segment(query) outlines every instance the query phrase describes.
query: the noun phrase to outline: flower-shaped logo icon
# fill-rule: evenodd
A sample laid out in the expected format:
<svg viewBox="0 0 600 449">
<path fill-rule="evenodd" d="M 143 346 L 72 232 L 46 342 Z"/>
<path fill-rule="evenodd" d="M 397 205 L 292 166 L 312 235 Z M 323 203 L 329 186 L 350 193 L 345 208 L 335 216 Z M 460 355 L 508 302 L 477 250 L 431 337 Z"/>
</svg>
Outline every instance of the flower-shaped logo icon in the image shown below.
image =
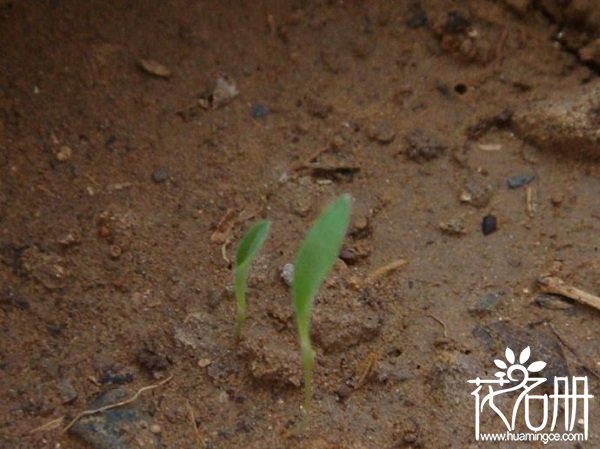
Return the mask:
<svg viewBox="0 0 600 449">
<path fill-rule="evenodd" d="M 516 380 L 511 375 L 515 368 L 528 376 L 529 373 L 536 373 L 541 371 L 546 366 L 546 362 L 542 361 L 537 361 L 530 363 L 526 368 L 525 365 L 530 358 L 531 354 L 530 346 L 523 349 L 519 355 L 518 364 L 515 355 L 511 348 L 507 347 L 505 351 L 505 355 L 506 361 L 499 359 L 495 359 L 494 363 L 501 371 L 496 372 L 494 376 L 500 379 L 500 385 Z M 507 376 L 510 380 L 506 380 Z"/>
</svg>

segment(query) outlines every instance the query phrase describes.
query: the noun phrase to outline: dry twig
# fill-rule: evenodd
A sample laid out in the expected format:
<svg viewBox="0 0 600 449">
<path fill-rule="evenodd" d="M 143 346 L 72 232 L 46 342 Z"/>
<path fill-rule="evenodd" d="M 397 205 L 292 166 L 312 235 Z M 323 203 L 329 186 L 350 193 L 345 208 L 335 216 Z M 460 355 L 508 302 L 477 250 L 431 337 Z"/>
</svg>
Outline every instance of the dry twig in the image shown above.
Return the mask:
<svg viewBox="0 0 600 449">
<path fill-rule="evenodd" d="M 195 435 L 196 445 L 199 448 L 203 448 L 204 444 L 202 440 L 202 436 L 198 428 L 196 421 L 195 415 L 192 407 L 189 402 L 186 402 L 186 406 L 194 431 Z"/>
<path fill-rule="evenodd" d="M 146 386 L 141 388 L 131 397 L 122 401 L 115 403 L 106 405 L 102 407 L 95 409 L 86 410 L 81 412 L 74 418 L 70 421 L 68 425 L 64 427 L 62 431 L 65 432 L 69 430 L 77 421 L 83 417 L 106 411 L 115 408 L 134 402 L 143 392 L 151 390 L 159 387 L 165 384 L 171 380 L 173 377 L 172 375 L 167 378 L 156 384 Z"/>
<path fill-rule="evenodd" d="M 564 283 L 564 281 L 557 277 L 551 276 L 542 276 L 537 279 L 537 283 L 542 291 L 546 293 L 564 296 L 578 302 L 592 307 L 600 311 L 600 297 Z"/>
<path fill-rule="evenodd" d="M 365 285 L 373 284 L 375 282 L 394 271 L 395 271 L 408 263 L 405 259 L 399 259 L 394 261 L 376 269 L 369 274 L 365 281 Z"/>
</svg>

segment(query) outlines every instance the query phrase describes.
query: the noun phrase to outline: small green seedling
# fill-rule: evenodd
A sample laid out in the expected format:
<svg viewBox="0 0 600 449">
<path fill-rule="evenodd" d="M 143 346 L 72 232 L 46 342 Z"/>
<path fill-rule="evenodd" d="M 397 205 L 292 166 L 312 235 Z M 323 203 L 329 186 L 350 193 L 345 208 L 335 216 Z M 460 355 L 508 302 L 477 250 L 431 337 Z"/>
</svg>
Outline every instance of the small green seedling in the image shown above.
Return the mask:
<svg viewBox="0 0 600 449">
<path fill-rule="evenodd" d="M 234 280 L 236 301 L 237 305 L 236 324 L 236 339 L 241 338 L 242 330 L 246 314 L 246 300 L 245 296 L 248 273 L 251 262 L 269 234 L 271 223 L 266 220 L 261 220 L 253 225 L 246 233 L 242 239 L 236 254 L 234 272 Z"/>
<path fill-rule="evenodd" d="M 311 345 L 310 336 L 310 316 L 313 301 L 321 285 L 337 258 L 349 223 L 351 204 L 351 197 L 346 194 L 337 198 L 317 219 L 308 233 L 300 249 L 295 262 L 292 288 L 293 304 L 296 318 L 304 375 L 304 391 L 305 395 L 304 408 L 305 420 L 310 412 L 312 401 L 312 375 L 314 360 L 314 352 Z"/>
</svg>

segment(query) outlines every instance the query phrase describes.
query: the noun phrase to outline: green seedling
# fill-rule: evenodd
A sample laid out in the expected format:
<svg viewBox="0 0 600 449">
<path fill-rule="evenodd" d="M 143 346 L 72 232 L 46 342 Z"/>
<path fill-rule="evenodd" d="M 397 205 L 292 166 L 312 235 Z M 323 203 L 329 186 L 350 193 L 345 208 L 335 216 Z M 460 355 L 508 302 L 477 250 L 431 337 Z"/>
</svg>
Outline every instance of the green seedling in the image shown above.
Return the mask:
<svg viewBox="0 0 600 449">
<path fill-rule="evenodd" d="M 350 217 L 351 200 L 350 195 L 346 194 L 339 197 L 319 216 L 306 236 L 299 251 L 295 262 L 292 286 L 293 305 L 295 313 L 301 353 L 301 359 L 304 371 L 304 391 L 305 395 L 304 408 L 304 423 L 310 412 L 312 401 L 312 378 L 314 359 L 315 355 L 311 345 L 310 336 L 310 317 L 313 301 L 321 285 L 337 258 L 348 226 Z"/>
<path fill-rule="evenodd" d="M 246 315 L 246 291 L 247 279 L 250 265 L 254 257 L 265 241 L 269 233 L 271 223 L 266 220 L 261 220 L 253 225 L 246 233 L 242 239 L 236 254 L 234 273 L 234 280 L 236 301 L 237 305 L 236 322 L 236 338 L 240 340 Z"/>
</svg>

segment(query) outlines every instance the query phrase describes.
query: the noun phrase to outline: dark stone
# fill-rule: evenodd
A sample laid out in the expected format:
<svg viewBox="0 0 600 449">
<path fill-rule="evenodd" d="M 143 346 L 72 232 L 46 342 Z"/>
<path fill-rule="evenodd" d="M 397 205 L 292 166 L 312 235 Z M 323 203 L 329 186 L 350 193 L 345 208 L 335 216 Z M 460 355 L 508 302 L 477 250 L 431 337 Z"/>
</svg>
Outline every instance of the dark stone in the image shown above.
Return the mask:
<svg viewBox="0 0 600 449">
<path fill-rule="evenodd" d="M 359 256 L 353 249 L 349 248 L 344 248 L 340 251 L 339 258 L 341 259 L 348 265 L 355 265 L 358 261 L 360 257 Z"/>
<path fill-rule="evenodd" d="M 491 214 L 488 214 L 483 218 L 481 227 L 483 235 L 488 235 L 496 231 L 497 229 L 497 217 Z"/>
<path fill-rule="evenodd" d="M 65 378 L 61 378 L 58 383 L 58 388 L 61 395 L 63 405 L 64 404 L 69 404 L 73 402 L 79 397 L 77 392 L 69 380 Z"/>
<path fill-rule="evenodd" d="M 146 344 L 138 353 L 136 358 L 140 366 L 152 374 L 157 371 L 165 371 L 169 367 L 170 363 L 169 359 L 163 352 L 163 351 L 151 344 Z"/>
<path fill-rule="evenodd" d="M 480 313 L 489 312 L 496 307 L 500 300 L 505 296 L 505 292 L 500 291 L 498 292 L 490 293 L 477 300 L 475 304 L 469 309 L 470 312 L 475 313 Z"/>
<path fill-rule="evenodd" d="M 535 179 L 535 175 L 531 174 L 526 174 L 528 175 L 520 175 L 512 176 L 507 179 L 507 184 L 508 188 L 513 189 L 515 189 L 523 186 L 530 183 Z"/>
<path fill-rule="evenodd" d="M 422 9 L 418 9 L 418 10 L 414 12 L 412 16 L 407 20 L 406 24 L 408 28 L 412 29 L 416 29 L 421 27 L 427 24 L 427 20 L 428 20 L 426 12 Z"/>
<path fill-rule="evenodd" d="M 266 118 L 269 112 L 266 106 L 265 106 L 261 104 L 253 104 L 250 110 L 250 115 L 254 118 L 259 119 Z"/>
<path fill-rule="evenodd" d="M 556 295 L 546 294 L 542 294 L 535 298 L 535 302 L 539 307 L 555 310 L 566 310 L 573 309 L 573 304 L 565 300 L 561 297 Z"/>
<path fill-rule="evenodd" d="M 121 385 L 129 383 L 133 381 L 134 375 L 132 369 L 128 367 L 126 367 L 119 369 L 115 369 L 111 368 L 103 372 L 99 380 L 103 384 L 111 383 L 115 385 Z"/>
<path fill-rule="evenodd" d="M 164 167 L 158 167 L 153 171 L 152 176 L 152 180 L 157 183 L 161 183 L 165 181 L 169 178 L 170 174 L 168 169 Z"/>
<path fill-rule="evenodd" d="M 448 13 L 446 22 L 443 29 L 444 33 L 453 34 L 458 34 L 466 31 L 470 24 L 469 20 L 465 18 L 462 14 L 457 11 L 452 11 Z"/>
<path fill-rule="evenodd" d="M 406 150 L 406 155 L 409 159 L 417 161 L 429 161 L 438 158 L 446 151 L 447 147 L 437 139 L 438 138 L 429 133 L 427 133 L 422 129 L 414 129 L 407 137 L 408 146 Z"/>
<path fill-rule="evenodd" d="M 332 111 L 332 106 L 328 104 L 312 98 L 308 98 L 306 101 L 306 105 L 308 113 L 313 116 L 322 119 L 326 119 Z"/>
<path fill-rule="evenodd" d="M 136 447 L 144 447 L 150 449 L 159 448 L 159 438 L 150 431 L 151 420 L 148 415 L 130 404 L 129 405 L 88 416 L 82 418 L 70 428 L 69 432 L 83 440 L 90 447 L 94 449 L 132 449 Z M 129 396 L 129 390 L 118 388 L 110 391 L 88 404 L 87 409 L 94 409 L 123 400 Z"/>
</svg>

